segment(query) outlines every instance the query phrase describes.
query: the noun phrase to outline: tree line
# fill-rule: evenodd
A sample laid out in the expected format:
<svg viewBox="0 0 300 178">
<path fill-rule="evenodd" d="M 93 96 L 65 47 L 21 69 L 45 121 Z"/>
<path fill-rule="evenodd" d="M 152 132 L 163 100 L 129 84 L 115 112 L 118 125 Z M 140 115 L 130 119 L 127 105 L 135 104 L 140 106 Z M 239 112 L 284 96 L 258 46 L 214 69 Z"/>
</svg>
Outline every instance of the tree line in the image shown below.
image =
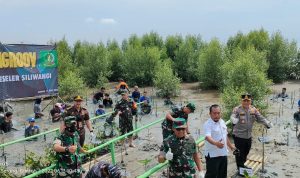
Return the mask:
<svg viewBox="0 0 300 178">
<path fill-rule="evenodd" d="M 169 35 L 165 39 L 155 32 L 146 33 L 140 37 L 134 34 L 127 39 L 124 39 L 121 44 L 114 40 L 107 41 L 105 45 L 102 41 L 97 44 L 86 42 L 78 41 L 71 46 L 64 38 L 56 43 L 59 56 L 59 89 L 60 95 L 79 94 L 86 87 L 97 87 L 105 85 L 109 81 L 116 81 L 122 77 L 129 85 L 150 86 L 155 86 L 158 90 L 161 96 L 177 95 L 180 88 L 180 82 L 199 82 L 202 89 L 217 89 L 221 91 L 222 95 L 222 102 L 227 103 L 225 107 L 230 107 L 238 102 L 239 94 L 243 92 L 248 92 L 254 95 L 256 104 L 263 105 L 262 99 L 268 94 L 268 86 L 272 83 L 279 83 L 289 79 L 299 79 L 300 75 L 300 52 L 295 41 L 290 41 L 283 36 L 280 32 L 269 34 L 265 29 L 261 29 L 251 31 L 245 34 L 239 32 L 235 35 L 229 38 L 225 44 L 221 43 L 217 38 L 205 42 L 199 35 Z"/>
</svg>

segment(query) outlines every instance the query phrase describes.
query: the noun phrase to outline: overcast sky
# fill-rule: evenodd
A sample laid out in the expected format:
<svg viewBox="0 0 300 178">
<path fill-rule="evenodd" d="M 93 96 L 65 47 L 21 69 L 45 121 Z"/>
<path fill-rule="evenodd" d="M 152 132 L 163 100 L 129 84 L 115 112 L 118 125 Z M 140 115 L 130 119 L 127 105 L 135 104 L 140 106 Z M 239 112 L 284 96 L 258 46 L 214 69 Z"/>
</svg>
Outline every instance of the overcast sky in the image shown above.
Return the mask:
<svg viewBox="0 0 300 178">
<path fill-rule="evenodd" d="M 168 35 L 180 34 L 184 35 L 189 34 L 199 34 L 206 40 L 216 37 L 225 42 L 230 36 L 234 35 L 239 31 L 246 33 L 251 30 L 258 29 L 262 27 L 271 33 L 278 31 L 282 32 L 283 36 L 291 40 L 300 41 L 300 0 L 186 0 L 81 0 L 0 0 L 0 42 L 5 43 L 16 43 L 45 44 L 51 40 L 60 40 L 65 36 L 68 41 L 72 44 L 78 40 L 84 40 L 96 43 L 100 41 L 105 42 L 109 39 L 115 39 L 120 42 L 134 33 L 140 36 L 151 31 L 155 31 L 164 37 Z"/>
</svg>

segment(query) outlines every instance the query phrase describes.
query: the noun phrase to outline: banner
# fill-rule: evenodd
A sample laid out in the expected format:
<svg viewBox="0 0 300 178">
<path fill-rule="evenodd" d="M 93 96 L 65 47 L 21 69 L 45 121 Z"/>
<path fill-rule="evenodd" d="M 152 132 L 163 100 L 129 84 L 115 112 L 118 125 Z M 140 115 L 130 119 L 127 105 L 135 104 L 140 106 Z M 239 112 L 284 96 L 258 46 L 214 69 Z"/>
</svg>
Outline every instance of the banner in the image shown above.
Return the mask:
<svg viewBox="0 0 300 178">
<path fill-rule="evenodd" d="M 55 46 L 49 45 L 39 45 L 17 44 L 0 44 L 0 100 L 6 99 L 19 98 L 40 96 L 55 95 L 58 93 L 58 77 L 57 73 L 58 59 L 57 51 L 55 50 Z"/>
</svg>

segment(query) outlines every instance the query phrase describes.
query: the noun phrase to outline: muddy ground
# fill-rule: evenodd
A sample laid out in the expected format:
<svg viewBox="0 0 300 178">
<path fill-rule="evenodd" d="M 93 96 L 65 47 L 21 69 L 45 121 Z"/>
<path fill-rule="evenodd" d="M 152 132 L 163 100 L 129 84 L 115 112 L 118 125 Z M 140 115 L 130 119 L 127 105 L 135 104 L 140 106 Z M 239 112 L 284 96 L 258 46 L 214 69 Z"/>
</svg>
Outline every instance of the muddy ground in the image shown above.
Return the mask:
<svg viewBox="0 0 300 178">
<path fill-rule="evenodd" d="M 299 165 L 300 159 L 299 148 L 300 144 L 292 128 L 292 114 L 297 111 L 296 102 L 300 97 L 300 81 L 291 81 L 283 84 L 270 86 L 274 93 L 279 93 L 282 87 L 286 87 L 287 91 L 290 96 L 295 96 L 296 100 L 292 108 L 293 97 L 284 101 L 272 99 L 274 95 L 270 95 L 267 100 L 270 106 L 267 117 L 271 120 L 274 126 L 272 129 L 268 130 L 267 135 L 270 139 L 270 143 L 265 145 L 267 159 L 266 166 L 267 173 L 265 175 L 269 177 L 277 177 L 281 178 L 288 177 L 300 177 L 300 172 Z M 123 149 L 122 153 L 125 164 L 122 166 L 126 172 L 128 177 L 136 177 L 157 164 L 156 157 L 162 141 L 161 128 L 161 124 L 157 124 L 148 129 L 146 129 L 139 133 L 139 138 L 135 140 L 136 148 L 127 148 L 128 155 L 125 155 Z M 180 97 L 171 99 L 178 104 L 183 105 L 189 101 L 193 101 L 197 107 L 196 112 L 189 116 L 190 127 L 192 135 L 196 138 L 203 136 L 202 126 L 208 117 L 208 108 L 211 104 L 220 103 L 219 97 L 219 93 L 215 91 L 203 91 L 199 89 L 197 83 L 191 83 L 187 84 L 182 84 L 182 92 Z M 17 170 L 19 175 L 26 169 L 22 165 L 24 162 L 24 156 L 31 151 L 42 155 L 45 148 L 51 146 L 55 134 L 50 134 L 45 137 L 41 137 L 36 141 L 24 142 L 5 147 L 4 149 L 0 150 L 0 165 L 6 165 L 8 169 Z M 18 130 L 7 134 L 0 135 L 0 141 L 5 142 L 24 137 L 24 125 L 27 124 L 26 118 L 33 115 L 33 101 L 19 101 L 17 102 L 10 102 L 14 107 L 14 127 Z M 151 115 L 142 116 L 140 121 L 138 121 L 138 125 L 144 125 L 152 122 L 164 116 L 169 107 L 163 105 L 163 100 L 155 97 L 153 88 L 146 88 L 153 100 L 153 109 Z M 45 107 L 51 100 L 47 99 L 42 102 L 42 108 L 46 107 L 44 111 L 45 116 L 37 122 L 43 132 L 58 127 L 58 123 L 51 123 L 49 116 L 49 111 L 52 106 Z M 250 154 L 262 155 L 262 145 L 257 138 L 262 134 L 262 127 L 257 124 L 254 129 L 253 144 Z M 97 90 L 90 90 L 88 96 L 88 100 L 82 104 L 87 107 L 92 117 L 96 107 L 91 101 L 92 93 Z M 232 175 L 236 172 L 234 157 L 230 151 L 228 170 L 228 177 Z M 121 147 L 116 147 L 116 158 L 119 165 L 121 161 Z M 87 171 L 96 161 L 91 161 L 84 166 Z M 145 159 L 152 160 L 145 166 L 138 162 Z M 111 161 L 109 154 L 99 158 L 103 160 Z M 162 177 L 160 172 L 150 177 Z M 205 165 L 205 159 L 203 158 L 204 167 Z M 85 143 L 89 143 L 88 138 Z M 275 141 L 280 144 L 275 145 Z M 141 92 L 145 89 L 142 87 Z M 111 94 L 114 91 L 110 90 Z"/>
</svg>

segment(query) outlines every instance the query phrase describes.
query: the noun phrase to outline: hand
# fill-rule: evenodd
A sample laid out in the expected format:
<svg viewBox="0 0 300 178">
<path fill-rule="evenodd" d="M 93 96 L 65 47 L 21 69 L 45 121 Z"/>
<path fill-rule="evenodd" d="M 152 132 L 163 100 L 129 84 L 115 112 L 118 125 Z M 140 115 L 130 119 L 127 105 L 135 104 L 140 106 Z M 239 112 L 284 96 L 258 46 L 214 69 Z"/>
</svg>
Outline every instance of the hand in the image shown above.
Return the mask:
<svg viewBox="0 0 300 178">
<path fill-rule="evenodd" d="M 204 171 L 200 170 L 202 171 L 199 171 L 199 178 L 204 178 L 205 176 L 205 175 Z"/>
<path fill-rule="evenodd" d="M 169 148 L 169 150 L 166 154 L 166 159 L 170 161 L 171 160 L 173 159 L 173 153 L 171 152 L 171 148 Z"/>
<path fill-rule="evenodd" d="M 234 144 L 231 144 L 230 148 L 233 152 L 234 151 L 237 149 Z"/>
<path fill-rule="evenodd" d="M 76 149 L 77 151 L 77 146 L 75 145 L 73 145 L 69 147 L 69 152 L 71 153 L 75 153 Z"/>
<path fill-rule="evenodd" d="M 223 149 L 224 145 L 220 140 L 219 142 L 215 142 L 215 146 L 216 146 L 221 149 L 222 147 Z"/>
</svg>

